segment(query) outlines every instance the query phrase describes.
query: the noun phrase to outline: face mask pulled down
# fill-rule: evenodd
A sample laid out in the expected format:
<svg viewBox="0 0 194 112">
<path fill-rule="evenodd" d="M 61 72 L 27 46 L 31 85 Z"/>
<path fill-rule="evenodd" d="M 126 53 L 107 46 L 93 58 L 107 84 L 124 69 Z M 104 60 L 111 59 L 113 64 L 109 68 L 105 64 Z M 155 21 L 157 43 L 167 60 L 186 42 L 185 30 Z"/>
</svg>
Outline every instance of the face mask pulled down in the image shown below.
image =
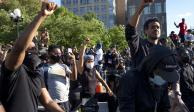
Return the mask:
<svg viewBox="0 0 194 112">
<path fill-rule="evenodd" d="M 166 82 L 162 77 L 158 75 L 154 75 L 154 77 L 153 78 L 149 78 L 149 80 L 153 83 L 158 86 L 161 86 L 165 84 Z"/>
</svg>

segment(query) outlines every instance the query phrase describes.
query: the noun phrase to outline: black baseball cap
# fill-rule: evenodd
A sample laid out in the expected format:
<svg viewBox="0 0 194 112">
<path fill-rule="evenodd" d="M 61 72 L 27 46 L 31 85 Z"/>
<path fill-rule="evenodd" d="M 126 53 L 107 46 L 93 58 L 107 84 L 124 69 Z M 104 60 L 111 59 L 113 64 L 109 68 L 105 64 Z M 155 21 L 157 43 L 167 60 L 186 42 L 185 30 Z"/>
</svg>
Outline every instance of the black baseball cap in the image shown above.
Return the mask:
<svg viewBox="0 0 194 112">
<path fill-rule="evenodd" d="M 178 69 L 178 65 L 176 61 L 174 56 L 173 55 L 169 55 L 171 56 L 168 56 L 164 58 L 160 61 L 159 62 L 157 66 L 155 67 L 159 69 L 159 71 L 157 75 L 161 76 L 165 81 L 166 79 L 166 81 L 171 83 L 176 82 L 178 81 L 180 76 L 179 77 Z"/>
</svg>

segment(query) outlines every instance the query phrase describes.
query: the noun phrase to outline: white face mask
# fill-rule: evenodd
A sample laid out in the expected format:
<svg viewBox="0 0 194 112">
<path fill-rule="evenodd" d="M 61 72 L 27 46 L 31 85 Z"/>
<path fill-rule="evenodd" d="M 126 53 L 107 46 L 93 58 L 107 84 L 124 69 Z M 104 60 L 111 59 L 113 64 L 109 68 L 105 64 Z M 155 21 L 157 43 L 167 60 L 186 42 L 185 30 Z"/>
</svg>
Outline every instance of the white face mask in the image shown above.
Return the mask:
<svg viewBox="0 0 194 112">
<path fill-rule="evenodd" d="M 87 63 L 86 66 L 88 69 L 93 69 L 94 65 L 94 62 L 90 63 Z"/>
<path fill-rule="evenodd" d="M 161 86 L 165 84 L 166 82 L 162 77 L 158 75 L 154 75 L 154 78 L 149 78 L 150 81 L 159 86 Z"/>
</svg>

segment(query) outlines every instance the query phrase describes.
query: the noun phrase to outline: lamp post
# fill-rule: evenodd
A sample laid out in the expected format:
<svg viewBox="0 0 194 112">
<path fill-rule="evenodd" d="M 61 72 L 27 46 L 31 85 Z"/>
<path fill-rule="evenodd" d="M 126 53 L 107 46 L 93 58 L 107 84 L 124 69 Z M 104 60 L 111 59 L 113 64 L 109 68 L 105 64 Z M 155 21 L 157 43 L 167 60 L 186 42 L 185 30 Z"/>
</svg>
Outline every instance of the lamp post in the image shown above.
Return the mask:
<svg viewBox="0 0 194 112">
<path fill-rule="evenodd" d="M 14 11 L 10 13 L 10 17 L 12 21 L 16 23 L 16 28 L 17 26 L 16 30 L 17 28 L 17 38 L 19 38 L 19 21 L 20 23 L 23 19 L 21 14 L 21 10 L 17 8 L 18 9 L 14 9 Z"/>
</svg>

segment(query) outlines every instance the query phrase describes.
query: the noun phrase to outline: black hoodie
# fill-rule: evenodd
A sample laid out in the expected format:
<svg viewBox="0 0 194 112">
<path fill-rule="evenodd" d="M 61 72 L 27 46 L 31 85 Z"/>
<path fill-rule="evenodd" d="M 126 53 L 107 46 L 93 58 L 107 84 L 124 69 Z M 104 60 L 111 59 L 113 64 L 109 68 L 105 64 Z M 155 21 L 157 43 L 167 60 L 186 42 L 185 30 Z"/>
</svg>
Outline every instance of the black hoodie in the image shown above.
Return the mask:
<svg viewBox="0 0 194 112">
<path fill-rule="evenodd" d="M 149 51 L 149 55 L 146 56 L 142 61 L 138 68 L 127 72 L 127 73 L 120 81 L 119 94 L 118 99 L 119 97 L 119 104 L 120 112 L 169 112 L 170 106 L 168 95 L 168 89 L 167 84 L 166 84 L 162 86 L 157 86 L 152 83 L 149 81 L 149 77 L 151 77 L 153 73 L 153 71 L 163 58 L 170 56 L 173 56 L 174 54 L 171 50 L 165 47 L 159 46 L 153 46 Z"/>
</svg>

